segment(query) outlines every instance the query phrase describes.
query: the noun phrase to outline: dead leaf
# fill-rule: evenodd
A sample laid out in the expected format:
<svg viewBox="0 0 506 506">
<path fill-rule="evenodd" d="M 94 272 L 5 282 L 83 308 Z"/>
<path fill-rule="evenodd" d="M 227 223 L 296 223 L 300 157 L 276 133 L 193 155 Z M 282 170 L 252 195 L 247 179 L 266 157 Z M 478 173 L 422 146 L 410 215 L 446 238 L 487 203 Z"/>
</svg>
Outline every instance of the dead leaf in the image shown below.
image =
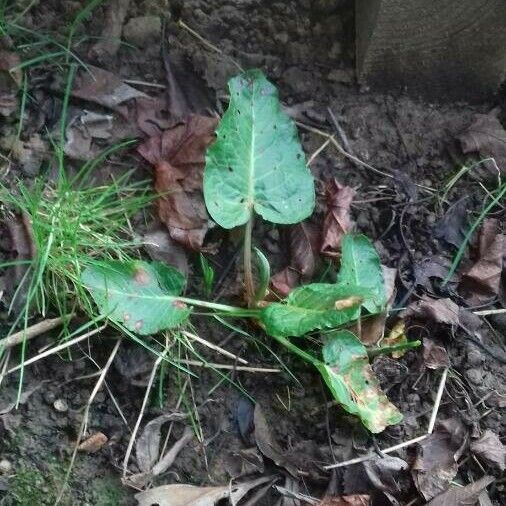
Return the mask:
<svg viewBox="0 0 506 506">
<path fill-rule="evenodd" d="M 478 152 L 481 158 L 494 158 L 495 162 L 486 162 L 486 166 L 493 176 L 498 176 L 497 167 L 503 173 L 506 169 L 506 132 L 498 118 L 492 114 L 475 114 L 473 122 L 465 132 L 459 136 L 463 152 L 466 154 Z"/>
<path fill-rule="evenodd" d="M 399 320 L 392 328 L 389 333 L 387 337 L 382 341 L 382 346 L 393 346 L 407 343 L 407 337 L 405 333 L 405 323 L 403 320 Z M 392 352 L 391 356 L 394 358 L 400 358 L 405 354 L 405 350 L 398 351 Z"/>
<path fill-rule="evenodd" d="M 503 263 L 503 253 L 506 243 L 504 239 L 504 235 L 498 233 L 498 220 L 490 218 L 484 220 L 480 230 L 478 250 L 475 261 L 472 267 L 463 274 L 462 281 L 459 286 L 460 291 L 464 294 L 467 301 L 470 305 L 481 305 L 498 295 L 500 286 Z"/>
<path fill-rule="evenodd" d="M 495 480 L 495 478 L 491 476 L 485 476 L 475 482 L 463 487 L 451 485 L 450 488 L 427 503 L 427 506 L 474 506 L 483 490 Z"/>
<path fill-rule="evenodd" d="M 426 500 L 430 500 L 447 489 L 450 483 L 456 476 L 458 469 L 457 461 L 467 445 L 468 434 L 464 425 L 458 419 L 449 419 L 439 423 L 435 431 L 417 445 L 417 456 L 412 468 L 413 479 L 418 490 Z"/>
<path fill-rule="evenodd" d="M 172 413 L 159 416 L 147 423 L 141 435 L 138 439 L 136 445 L 136 456 L 139 469 L 143 472 L 149 472 L 157 462 L 159 458 L 161 434 L 161 428 L 163 424 L 169 421 L 180 421 L 185 419 L 187 415 L 180 413 Z"/>
<path fill-rule="evenodd" d="M 121 38 L 124 21 L 130 4 L 130 0 L 111 0 L 105 13 L 105 19 L 100 40 L 92 46 L 89 53 L 91 57 L 100 60 L 114 57 L 118 51 L 121 43 Z"/>
<path fill-rule="evenodd" d="M 270 290 L 277 296 L 281 298 L 285 298 L 292 290 L 300 284 L 300 274 L 290 267 L 287 267 L 270 278 Z"/>
<path fill-rule="evenodd" d="M 20 64 L 20 59 L 18 55 L 10 49 L 12 45 L 10 39 L 4 35 L 0 37 L 0 115 L 7 117 L 13 114 L 17 109 L 17 93 L 22 81 L 22 71 L 18 69 L 13 71 L 13 68 Z"/>
<path fill-rule="evenodd" d="M 170 237 L 166 228 L 157 227 L 143 235 L 141 239 L 145 249 L 152 260 L 160 261 L 172 266 L 187 277 L 189 272 L 187 255 L 184 249 Z"/>
<path fill-rule="evenodd" d="M 235 505 L 251 490 L 273 479 L 269 476 L 247 482 L 213 487 L 199 487 L 191 485 L 181 484 L 166 485 L 153 488 L 140 493 L 136 494 L 135 498 L 137 499 L 139 506 L 213 506 L 222 500 L 228 498 L 231 504 Z"/>
<path fill-rule="evenodd" d="M 78 450 L 87 453 L 95 453 L 99 451 L 108 441 L 107 436 L 101 432 L 96 432 L 89 437 L 85 440 L 78 446 Z"/>
<path fill-rule="evenodd" d="M 435 344 L 432 340 L 425 338 L 423 340 L 423 357 L 426 368 L 433 369 L 446 368 L 450 367 L 450 360 L 448 354 L 444 348 Z"/>
<path fill-rule="evenodd" d="M 282 467 L 288 471 L 293 477 L 298 478 L 297 468 L 288 460 L 286 453 L 281 448 L 273 436 L 269 425 L 261 407 L 258 403 L 255 405 L 254 416 L 254 435 L 257 446 L 263 455 L 274 462 L 277 466 Z"/>
<path fill-rule="evenodd" d="M 425 287 L 429 292 L 436 293 L 436 291 L 432 285 L 434 279 L 440 281 L 446 278 L 451 266 L 451 262 L 449 259 L 439 255 L 434 255 L 429 257 L 425 257 L 418 261 L 413 266 L 413 272 L 416 284 Z M 460 279 L 460 273 L 454 273 L 449 281 L 452 284 L 457 283 Z"/>
<path fill-rule="evenodd" d="M 468 202 L 468 196 L 466 195 L 450 206 L 442 218 L 441 218 L 434 224 L 433 233 L 436 238 L 441 239 L 458 248 L 463 242 L 465 235 L 465 229 L 467 224 Z"/>
<path fill-rule="evenodd" d="M 318 506 L 368 506 L 372 505 L 370 495 L 360 494 L 356 494 L 354 495 L 348 495 L 336 497 L 325 497 L 318 503 Z"/>
<path fill-rule="evenodd" d="M 403 319 L 410 318 L 434 321 L 434 322 L 452 325 L 458 325 L 459 321 L 459 306 L 450 299 L 449 298 L 441 299 L 432 299 L 425 297 L 408 306 L 409 307 L 400 314 Z"/>
<path fill-rule="evenodd" d="M 482 459 L 488 464 L 496 468 L 501 471 L 504 471 L 505 467 L 506 449 L 497 434 L 490 430 L 486 430 L 481 438 L 475 441 L 471 442 L 470 448 L 473 453 Z"/>
<path fill-rule="evenodd" d="M 361 323 L 360 333 L 358 329 L 353 332 L 360 336 L 361 342 L 367 346 L 371 346 L 377 344 L 384 334 L 387 312 L 364 319 Z M 396 292 L 395 287 L 395 282 L 397 275 L 397 269 L 388 267 L 382 265 L 382 269 L 384 282 L 385 295 L 387 302 L 387 310 L 391 307 L 394 301 Z"/>
<path fill-rule="evenodd" d="M 320 250 L 322 254 L 334 258 L 339 255 L 341 238 L 346 233 L 351 231 L 353 224 L 350 215 L 350 207 L 353 199 L 356 193 L 354 189 L 350 187 L 342 185 L 335 178 L 327 183 L 325 191 L 326 195 L 326 209 L 322 231 L 322 242 Z"/>
<path fill-rule="evenodd" d="M 377 489 L 395 496 L 405 491 L 409 486 L 409 473 L 406 473 L 409 467 L 405 461 L 397 457 L 385 456 L 383 458 L 375 459 L 365 462 L 364 467 L 368 477 L 374 487 Z"/>
<path fill-rule="evenodd" d="M 86 68 L 79 71 L 73 83 L 72 96 L 84 100 L 98 104 L 110 109 L 115 110 L 122 104 L 133 99 L 140 98 L 146 98 L 149 96 L 127 84 L 120 78 L 111 72 L 95 66 L 89 65 Z"/>
<path fill-rule="evenodd" d="M 216 118 L 192 115 L 188 117 L 186 122 L 164 132 L 160 135 L 152 137 L 138 148 L 138 152 L 155 167 L 155 178 L 154 189 L 160 196 L 157 200 L 157 207 L 159 218 L 167 227 L 172 238 L 183 245 L 195 250 L 202 250 L 205 236 L 210 224 L 202 193 L 202 184 L 205 148 L 214 140 L 214 132 L 217 122 Z"/>
</svg>

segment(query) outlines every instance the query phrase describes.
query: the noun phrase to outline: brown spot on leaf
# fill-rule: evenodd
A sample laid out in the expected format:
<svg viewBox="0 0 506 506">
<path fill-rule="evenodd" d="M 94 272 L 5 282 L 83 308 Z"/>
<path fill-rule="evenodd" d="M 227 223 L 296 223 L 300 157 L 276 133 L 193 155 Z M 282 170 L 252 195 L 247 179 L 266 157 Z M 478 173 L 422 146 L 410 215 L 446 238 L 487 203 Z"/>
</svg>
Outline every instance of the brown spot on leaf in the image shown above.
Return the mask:
<svg viewBox="0 0 506 506">
<path fill-rule="evenodd" d="M 361 297 L 356 296 L 352 296 L 345 299 L 343 299 L 335 301 L 335 309 L 337 310 L 341 310 L 350 308 L 360 304 L 363 300 Z"/>
<path fill-rule="evenodd" d="M 177 309 L 183 309 L 187 307 L 187 305 L 181 301 L 179 300 L 175 300 L 172 302 L 172 306 Z"/>
<path fill-rule="evenodd" d="M 143 324 L 143 320 L 139 320 L 134 324 L 134 328 L 136 331 L 140 330 Z"/>
<path fill-rule="evenodd" d="M 135 282 L 141 285 L 147 285 L 150 281 L 151 278 L 145 269 L 139 267 L 134 270 L 133 277 Z"/>
</svg>

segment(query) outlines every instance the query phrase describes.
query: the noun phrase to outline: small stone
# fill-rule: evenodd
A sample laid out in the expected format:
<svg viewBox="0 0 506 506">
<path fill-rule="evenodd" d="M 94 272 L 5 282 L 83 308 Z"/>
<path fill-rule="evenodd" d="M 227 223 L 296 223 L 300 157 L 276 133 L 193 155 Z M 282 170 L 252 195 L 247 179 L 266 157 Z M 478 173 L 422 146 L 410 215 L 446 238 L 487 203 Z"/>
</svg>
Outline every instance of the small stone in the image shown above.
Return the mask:
<svg viewBox="0 0 506 506">
<path fill-rule="evenodd" d="M 12 472 L 13 467 L 11 462 L 6 459 L 2 459 L 1 461 L 0 459 L 0 474 L 8 474 Z"/>
<path fill-rule="evenodd" d="M 478 385 L 482 382 L 483 376 L 483 371 L 479 369 L 475 368 L 467 370 L 465 374 L 470 383 L 477 385 Z"/>
<path fill-rule="evenodd" d="M 473 367 L 477 367 L 481 365 L 482 365 L 485 360 L 485 358 L 481 352 L 478 349 L 474 348 L 470 348 L 467 354 L 467 364 Z"/>
<path fill-rule="evenodd" d="M 129 43 L 142 48 L 147 46 L 161 37 L 161 19 L 157 16 L 140 16 L 138 17 L 131 18 L 123 28 L 123 38 Z"/>
<path fill-rule="evenodd" d="M 58 411 L 59 412 L 63 412 L 61 413 L 68 411 L 68 406 L 66 402 L 62 399 L 58 399 L 54 401 L 53 405 L 54 409 Z"/>
</svg>

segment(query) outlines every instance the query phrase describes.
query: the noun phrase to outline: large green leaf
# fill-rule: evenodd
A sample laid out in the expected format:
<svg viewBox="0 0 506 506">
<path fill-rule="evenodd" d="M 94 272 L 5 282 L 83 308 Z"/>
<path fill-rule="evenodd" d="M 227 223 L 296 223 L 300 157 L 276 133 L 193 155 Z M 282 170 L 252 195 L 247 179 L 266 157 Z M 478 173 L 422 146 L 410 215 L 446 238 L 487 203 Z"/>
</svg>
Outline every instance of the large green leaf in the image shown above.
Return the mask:
<svg viewBox="0 0 506 506">
<path fill-rule="evenodd" d="M 383 276 L 379 257 L 374 247 L 368 238 L 363 235 L 356 235 L 348 234 L 343 237 L 341 244 L 341 268 L 337 279 L 339 283 L 366 288 L 370 290 L 372 296 L 365 299 L 362 305 L 371 313 L 377 313 L 382 311 L 385 307 L 386 301 Z"/>
<path fill-rule="evenodd" d="M 335 331 L 327 335 L 322 351 L 324 362 L 316 363 L 315 364 L 332 393 L 334 397 L 348 412 L 358 416 L 369 430 L 374 433 L 382 432 L 386 426 L 398 423 L 402 420 L 402 415 L 381 390 L 378 381 L 374 375 L 368 359 L 367 350 L 355 335 L 348 331 Z"/>
<path fill-rule="evenodd" d="M 143 335 L 153 334 L 167 328 L 174 327 L 186 320 L 190 312 L 189 308 L 183 303 L 179 301 L 177 296 L 181 293 L 185 283 L 185 277 L 173 268 L 158 262 L 149 263 L 141 261 L 122 262 L 118 261 L 110 261 L 91 264 L 83 272 L 81 278 L 84 286 L 89 290 L 101 313 L 114 322 L 121 324 L 131 331 Z"/>
<path fill-rule="evenodd" d="M 229 80 L 230 100 L 228 108 L 221 120 L 216 133 L 217 139 L 207 151 L 204 175 L 204 195 L 207 208 L 213 219 L 224 228 L 230 228 L 244 224 L 249 220 L 254 210 L 265 219 L 274 223 L 287 224 L 299 222 L 311 214 L 314 206 L 315 193 L 313 179 L 305 163 L 304 154 L 298 141 L 294 124 L 285 113 L 281 111 L 276 89 L 265 77 L 260 70 L 251 70 Z"/>
<path fill-rule="evenodd" d="M 333 284 L 315 283 L 300 287 L 292 291 L 283 303 L 273 303 L 264 308 L 260 314 L 260 318 L 264 325 L 267 333 L 274 336 L 286 337 L 291 336 L 301 336 L 313 330 L 336 327 L 360 317 L 360 306 L 362 302 L 371 296 L 370 290 L 348 284 Z"/>
</svg>

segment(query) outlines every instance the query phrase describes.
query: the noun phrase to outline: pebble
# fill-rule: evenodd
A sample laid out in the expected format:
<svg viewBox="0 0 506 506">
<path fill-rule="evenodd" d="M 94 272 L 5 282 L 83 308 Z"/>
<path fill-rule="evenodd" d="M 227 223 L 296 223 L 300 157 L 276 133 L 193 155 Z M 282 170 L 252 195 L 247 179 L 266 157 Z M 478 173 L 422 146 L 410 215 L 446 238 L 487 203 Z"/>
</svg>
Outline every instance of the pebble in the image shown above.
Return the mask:
<svg viewBox="0 0 506 506">
<path fill-rule="evenodd" d="M 13 468 L 12 464 L 9 460 L 5 459 L 1 459 L 3 460 L 0 460 L 0 474 L 7 474 L 11 473 Z"/>
<path fill-rule="evenodd" d="M 53 404 L 54 409 L 58 411 L 59 412 L 63 412 L 61 413 L 68 411 L 68 406 L 66 402 L 62 399 L 56 399 Z"/>
<path fill-rule="evenodd" d="M 468 370 L 467 370 L 465 374 L 468 380 L 472 383 L 476 385 L 478 385 L 482 382 L 483 376 L 483 371 L 477 368 L 473 368 Z"/>
</svg>

